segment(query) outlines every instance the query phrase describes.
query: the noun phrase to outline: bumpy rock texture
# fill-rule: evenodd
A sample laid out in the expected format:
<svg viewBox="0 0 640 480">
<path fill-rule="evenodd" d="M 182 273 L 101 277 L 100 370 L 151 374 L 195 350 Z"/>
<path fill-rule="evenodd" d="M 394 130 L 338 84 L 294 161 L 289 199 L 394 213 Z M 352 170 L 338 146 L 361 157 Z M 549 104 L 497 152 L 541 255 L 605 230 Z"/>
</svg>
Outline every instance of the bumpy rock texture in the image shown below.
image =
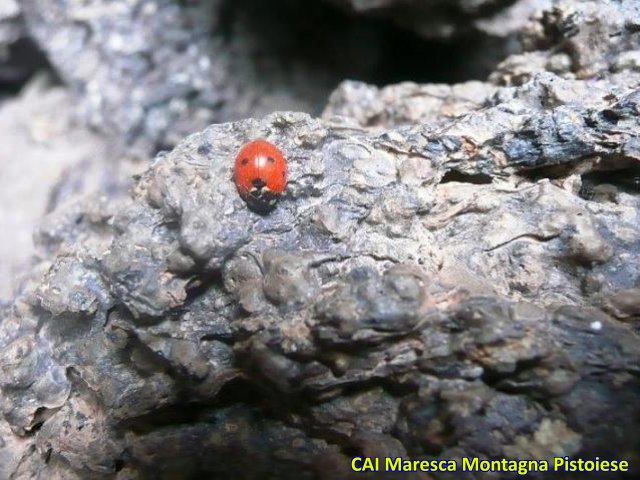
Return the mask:
<svg viewBox="0 0 640 480">
<path fill-rule="evenodd" d="M 296 110 L 319 113 L 329 93 L 342 79 L 370 77 L 377 71 L 391 68 L 386 63 L 393 58 L 384 50 L 396 42 L 387 29 L 380 30 L 373 24 L 350 19 L 321 2 L 301 2 L 294 0 L 276 0 L 270 4 L 261 0 L 152 1 L 140 0 L 122 2 L 67 0 L 23 0 L 22 13 L 27 32 L 47 54 L 53 66 L 79 100 L 81 115 L 88 124 L 100 130 L 130 151 L 134 146 L 140 153 L 170 148 L 185 136 L 215 121 L 225 121 L 266 114 L 275 110 Z"/>
<path fill-rule="evenodd" d="M 398 80 L 406 69 L 433 78 L 434 72 L 445 70 L 448 79 L 456 69 L 475 78 L 484 77 L 499 58 L 512 49 L 510 41 L 533 11 L 548 4 L 547 0 L 521 0 L 517 2 L 460 0 L 453 7 L 447 2 L 354 2 L 348 8 L 364 15 L 359 19 L 339 13 L 329 2 L 301 2 L 294 0 L 275 0 L 269 3 L 258 0 L 193 0 L 186 2 L 171 0 L 137 0 L 122 2 L 67 0 L 24 0 L 18 5 L 12 0 L 0 4 L 0 45 L 24 31 L 48 57 L 50 63 L 77 98 L 82 119 L 128 151 L 151 152 L 172 147 L 185 136 L 215 122 L 257 117 L 276 110 L 296 110 L 319 114 L 331 90 L 345 78 L 372 78 L 381 83 Z M 399 12 L 406 16 L 426 39 L 439 40 L 463 36 L 457 55 L 441 55 L 433 44 L 425 43 L 418 49 L 398 38 L 404 35 L 380 21 Z"/>
<path fill-rule="evenodd" d="M 531 20 L 523 32 L 523 52 L 505 59 L 487 83 L 471 82 L 452 86 L 403 84 L 379 88 L 353 82 L 344 83 L 332 96 L 321 120 L 302 113 L 283 113 L 211 126 L 182 140 L 172 152 L 160 154 L 136 184 L 129 199 L 114 202 L 98 196 L 53 210 L 36 234 L 41 259 L 13 303 L 4 307 L 0 326 L 1 364 L 0 477 L 5 478 L 272 478 L 370 478 L 349 470 L 352 455 L 401 456 L 414 459 L 595 457 L 628 460 L 638 475 L 640 395 L 640 74 L 634 52 L 640 42 L 640 15 L 634 2 L 576 2 L 562 0 Z M 290 184 L 277 209 L 264 217 L 248 210 L 232 184 L 231 160 L 242 143 L 259 136 L 277 144 L 289 157 Z M 464 478 L 460 474 L 400 474 L 402 478 Z"/>
</svg>

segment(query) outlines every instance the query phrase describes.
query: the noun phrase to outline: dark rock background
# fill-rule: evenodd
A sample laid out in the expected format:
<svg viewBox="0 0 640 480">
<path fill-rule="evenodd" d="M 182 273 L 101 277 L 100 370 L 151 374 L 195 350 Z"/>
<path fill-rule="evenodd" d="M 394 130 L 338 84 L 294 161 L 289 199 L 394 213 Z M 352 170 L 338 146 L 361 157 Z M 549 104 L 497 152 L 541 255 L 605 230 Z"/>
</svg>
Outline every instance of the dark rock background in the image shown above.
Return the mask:
<svg viewBox="0 0 640 480">
<path fill-rule="evenodd" d="M 2 274 L 10 279 L 0 309 L 0 478 L 320 478 L 384 478 L 350 471 L 351 456 L 401 456 L 414 459 L 596 457 L 630 461 L 633 479 L 640 464 L 640 120 L 640 7 L 634 1 L 334 1 L 330 2 L 190 1 L 5 1 L 0 3 L 1 80 L 0 129 L 4 138 L 2 226 L 22 241 L 2 243 Z M 290 186 L 270 215 L 253 214 L 238 196 L 231 175 L 233 156 L 243 143 L 262 136 L 277 144 L 289 158 Z M 460 474 L 401 474 L 401 478 L 465 478 Z M 34 247 L 23 237 L 34 230 Z"/>
</svg>

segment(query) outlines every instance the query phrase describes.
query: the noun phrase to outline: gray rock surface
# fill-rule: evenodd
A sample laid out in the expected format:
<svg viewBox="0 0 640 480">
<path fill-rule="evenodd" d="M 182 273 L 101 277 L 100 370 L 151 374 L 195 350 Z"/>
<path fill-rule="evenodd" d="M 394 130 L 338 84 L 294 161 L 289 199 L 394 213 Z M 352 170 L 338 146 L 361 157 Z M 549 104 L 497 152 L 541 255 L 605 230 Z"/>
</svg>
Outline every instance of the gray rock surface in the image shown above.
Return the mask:
<svg viewBox="0 0 640 480">
<path fill-rule="evenodd" d="M 347 76 L 360 78 L 373 75 L 380 67 L 382 53 L 391 39 L 373 28 L 338 13 L 321 2 L 301 2 L 282 0 L 270 5 L 260 0 L 159 1 L 139 0 L 123 2 L 98 1 L 88 4 L 82 0 L 24 0 L 22 4 L 24 20 L 29 34 L 46 53 L 55 70 L 79 101 L 81 117 L 88 124 L 110 137 L 116 146 L 127 152 L 135 149 L 143 154 L 173 147 L 183 137 L 212 123 L 262 115 L 277 110 L 294 110 L 319 113 L 332 89 Z"/>
<path fill-rule="evenodd" d="M 640 283 L 640 78 L 631 53 L 639 35 L 633 2 L 606 3 L 602 15 L 594 15 L 595 3 L 562 1 L 530 23 L 524 34 L 525 56 L 507 58 L 487 84 L 370 86 L 348 82 L 335 92 L 321 120 L 303 113 L 283 112 L 211 126 L 184 139 L 170 152 L 161 153 L 132 189 L 130 197 L 108 201 L 96 196 L 53 210 L 35 233 L 41 259 L 11 304 L 3 305 L 0 327 L 0 478 L 21 478 L 369 478 L 350 470 L 351 455 L 402 456 L 413 459 L 594 457 L 627 460 L 638 475 L 640 434 L 632 423 L 640 413 L 639 287 Z M 246 141 L 264 137 L 282 148 L 289 161 L 289 185 L 277 208 L 268 215 L 253 214 L 238 196 L 231 177 L 234 154 Z M 579 36 L 588 36 L 596 46 L 588 52 L 581 50 Z M 459 474 L 432 474 L 433 478 L 464 478 Z M 431 478 L 425 475 L 400 474 L 399 478 Z"/>
<path fill-rule="evenodd" d="M 0 176 L 0 224 L 9 234 L 0 243 L 0 300 L 9 300 L 32 264 L 40 257 L 49 255 L 47 249 L 34 248 L 33 232 L 49 222 L 41 220 L 45 214 L 86 195 L 94 195 L 115 201 L 124 196 L 132 183 L 131 175 L 146 167 L 146 163 L 132 157 L 114 158 L 108 154 L 109 146 L 106 140 L 80 123 L 75 114 L 75 105 L 69 92 L 58 86 L 52 86 L 47 77 L 34 78 L 16 97 L 9 99 L 0 105 L 0 165 L 2 169 Z"/>
<path fill-rule="evenodd" d="M 278 0 L 271 6 L 261 0 L 198 2 L 153 1 L 113 2 L 6 0 L 0 2 L 0 101 L 8 101 L 3 111 L 7 137 L 2 152 L 5 212 L 0 213 L 0 225 L 14 232 L 15 242 L 5 242 L 0 249 L 0 298 L 7 299 L 27 260 L 34 251 L 31 241 L 33 229 L 45 210 L 44 201 L 50 196 L 66 202 L 65 195 L 78 193 L 74 185 L 94 186 L 102 195 L 115 196 L 127 182 L 118 171 L 131 171 L 127 160 L 149 161 L 158 150 L 169 149 L 185 136 L 212 123 L 262 115 L 277 110 L 296 110 L 320 114 L 330 92 L 345 78 L 402 78 L 393 61 L 408 40 L 397 40 L 397 32 L 381 21 L 350 17 L 323 2 L 314 3 Z M 25 166 L 38 163 L 43 150 L 35 148 L 12 117 L 29 120 L 32 104 L 41 103 L 54 114 L 61 108 L 56 140 L 70 149 L 55 147 L 39 177 L 24 176 Z M 32 96 L 31 102 L 15 102 L 19 92 L 36 70 L 43 70 L 65 87 L 65 104 L 54 108 L 45 97 Z M 83 168 L 67 169 L 58 189 L 58 172 L 95 149 L 96 160 L 108 144 L 110 158 L 83 162 Z M 429 61 L 421 69 L 432 74 Z M 25 157 L 24 167 L 13 160 Z M 30 193 L 38 185 L 36 196 Z M 15 93 L 16 98 L 2 97 Z"/>
<path fill-rule="evenodd" d="M 323 113 L 324 119 L 336 116 L 348 117 L 363 127 L 382 130 L 396 127 L 427 123 L 433 127 L 443 126 L 468 112 L 481 108 L 498 89 L 492 84 L 476 81 L 452 85 L 440 84 L 419 84 L 408 82 L 391 85 L 381 88 L 361 82 L 345 81 L 333 92 Z"/>
<path fill-rule="evenodd" d="M 22 26 L 19 19 L 21 12 L 20 6 L 18 2 L 14 0 L 2 0 L 0 3 L 0 53 L 22 36 Z"/>
<path fill-rule="evenodd" d="M 61 177 L 80 166 L 99 165 L 105 151 L 100 151 L 100 142 L 95 135 L 73 124 L 73 107 L 68 94 L 62 88 L 51 88 L 40 78 L 26 87 L 19 96 L 3 103 L 0 107 L 0 135 L 2 146 L 0 153 L 0 163 L 2 170 L 0 177 L 0 224 L 6 232 L 11 232 L 0 243 L 0 298 L 7 300 L 12 297 L 13 290 L 20 282 L 20 276 L 26 271 L 34 252 L 32 236 L 42 217 L 52 206 L 52 190 Z M 24 181 L 26 171 L 30 181 Z"/>
</svg>

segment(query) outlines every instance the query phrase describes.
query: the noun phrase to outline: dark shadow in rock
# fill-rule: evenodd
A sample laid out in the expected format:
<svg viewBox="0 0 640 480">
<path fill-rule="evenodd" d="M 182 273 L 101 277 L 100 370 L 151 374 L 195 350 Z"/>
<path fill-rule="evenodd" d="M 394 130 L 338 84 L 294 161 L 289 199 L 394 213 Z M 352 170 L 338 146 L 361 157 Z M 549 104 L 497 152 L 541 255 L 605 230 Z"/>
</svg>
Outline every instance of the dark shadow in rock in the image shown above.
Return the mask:
<svg viewBox="0 0 640 480">
<path fill-rule="evenodd" d="M 441 184 L 444 183 L 455 182 L 473 184 L 479 185 L 484 184 L 491 184 L 493 180 L 491 176 L 486 174 L 481 173 L 475 174 L 468 174 L 456 171 L 457 170 L 449 170 L 442 178 L 440 182 Z"/>
<path fill-rule="evenodd" d="M 640 194 L 640 167 L 637 166 L 628 168 L 610 171 L 595 171 L 582 175 L 582 186 L 579 194 L 583 198 L 588 200 L 614 197 L 617 192 L 622 192 L 630 194 Z"/>
<path fill-rule="evenodd" d="M 268 2 L 257 0 L 228 0 L 222 7 L 218 22 L 212 30 L 231 50 L 231 69 L 239 82 L 260 85 L 269 93 L 292 90 L 298 98 L 306 98 L 317 110 L 309 113 L 318 113 L 326 100 L 326 96 L 344 79 L 358 80 L 377 85 L 406 81 L 451 83 L 474 79 L 484 79 L 495 65 L 507 54 L 510 47 L 507 41 L 490 40 L 476 35 L 470 35 L 448 42 L 428 40 L 394 25 L 392 21 L 380 18 L 357 17 L 320 2 L 300 2 L 296 0 L 275 0 Z"/>
<path fill-rule="evenodd" d="M 57 84 L 61 83 L 43 52 L 37 47 L 33 41 L 25 38 L 19 40 L 10 46 L 7 56 L 7 58 L 0 58 L 0 94 L 16 94 L 35 73 L 42 72 L 46 72 L 50 79 L 50 83 Z"/>
</svg>

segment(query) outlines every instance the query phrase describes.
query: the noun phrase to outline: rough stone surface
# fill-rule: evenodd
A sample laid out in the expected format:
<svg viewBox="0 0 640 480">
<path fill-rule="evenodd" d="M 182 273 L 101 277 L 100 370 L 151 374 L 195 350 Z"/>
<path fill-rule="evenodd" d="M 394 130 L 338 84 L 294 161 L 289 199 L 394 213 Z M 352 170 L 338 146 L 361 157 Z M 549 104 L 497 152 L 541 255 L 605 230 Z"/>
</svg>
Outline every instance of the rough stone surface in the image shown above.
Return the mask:
<svg viewBox="0 0 640 480">
<path fill-rule="evenodd" d="M 352 455 L 403 457 L 415 459 L 596 457 L 629 461 L 638 476 L 640 434 L 633 422 L 640 414 L 640 185 L 640 75 L 630 54 L 639 37 L 633 2 L 606 2 L 595 16 L 596 3 L 564 0 L 532 20 L 524 34 L 525 56 L 507 58 L 486 85 L 472 82 L 453 86 L 404 84 L 380 88 L 348 82 L 334 93 L 322 119 L 290 111 L 214 125 L 186 137 L 170 152 L 162 152 L 136 182 L 129 198 L 109 201 L 94 197 L 55 209 L 35 233 L 41 258 L 11 304 L 2 305 L 0 332 L 0 478 L 84 478 L 384 478 L 350 471 Z M 276 209 L 266 216 L 252 213 L 238 195 L 232 180 L 232 159 L 243 142 L 260 137 L 276 143 L 289 158 L 289 184 Z M 389 474 L 387 478 L 464 478 L 459 474 Z M 579 35 L 591 38 L 592 50 L 580 50 Z"/>
<path fill-rule="evenodd" d="M 481 108 L 496 91 L 496 87 L 490 84 L 476 81 L 453 85 L 439 84 L 418 84 L 411 82 L 396 84 L 381 88 L 361 82 L 345 81 L 333 92 L 323 113 L 323 117 L 343 116 L 355 121 L 362 127 L 381 129 L 381 130 L 420 123 L 428 123 L 433 126 L 444 126 L 452 120 L 469 112 Z"/>
<path fill-rule="evenodd" d="M 112 159 L 107 153 L 109 148 L 107 141 L 77 121 L 72 96 L 63 88 L 51 85 L 45 76 L 33 79 L 17 96 L 0 105 L 0 136 L 2 147 L 0 151 L 0 225 L 9 233 L 0 243 L 0 299 L 9 300 L 35 258 L 48 255 L 49 248 L 34 248 L 33 239 L 34 231 L 50 225 L 54 228 L 52 219 L 41 220 L 45 214 L 86 195 L 94 195 L 105 203 L 110 199 L 116 201 L 125 195 L 132 182 L 130 177 L 146 165 L 133 157 Z M 69 205 L 65 215 L 73 215 L 74 208 Z"/>
<path fill-rule="evenodd" d="M 0 3 L 0 52 L 5 49 L 11 44 L 21 37 L 22 33 L 22 26 L 19 19 L 21 14 L 21 9 L 19 3 L 14 0 L 2 0 Z"/>
<path fill-rule="evenodd" d="M 260 0 L 155 1 L 143 0 L 112 2 L 104 0 L 88 3 L 83 0 L 23 0 L 22 5 L 24 21 L 29 35 L 46 52 L 53 67 L 78 100 L 81 117 L 91 126 L 99 130 L 126 151 L 153 152 L 172 147 L 185 136 L 214 122 L 261 116 L 275 110 L 295 110 L 318 114 L 332 89 L 346 77 L 369 77 L 385 66 L 384 50 L 393 38 L 346 16 L 320 2 L 303 2 L 279 0 L 270 5 Z"/>
<path fill-rule="evenodd" d="M 0 224 L 8 233 L 0 243 L 0 299 L 11 299 L 13 288 L 19 284 L 19 277 L 26 269 L 34 252 L 32 235 L 46 211 L 52 207 L 52 190 L 61 177 L 81 165 L 98 164 L 105 152 L 99 150 L 100 142 L 85 129 L 75 127 L 73 123 L 72 106 L 69 96 L 63 89 L 47 87 L 41 80 L 35 80 L 18 97 L 7 101 L 0 106 L 0 132 L 2 147 L 0 151 L 0 205 Z M 29 182 L 24 181 L 25 171 L 29 172 Z"/>
</svg>

